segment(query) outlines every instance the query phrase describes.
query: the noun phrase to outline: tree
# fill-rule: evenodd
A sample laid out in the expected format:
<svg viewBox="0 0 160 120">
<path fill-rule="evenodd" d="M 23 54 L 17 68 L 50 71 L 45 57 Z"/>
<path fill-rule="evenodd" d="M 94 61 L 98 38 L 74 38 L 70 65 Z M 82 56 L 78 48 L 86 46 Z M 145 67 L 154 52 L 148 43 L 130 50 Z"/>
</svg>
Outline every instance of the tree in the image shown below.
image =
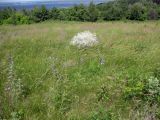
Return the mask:
<svg viewBox="0 0 160 120">
<path fill-rule="evenodd" d="M 50 12 L 48 13 L 51 15 L 49 15 L 51 19 L 56 20 L 58 19 L 59 13 L 60 11 L 56 8 L 52 8 Z"/>
<path fill-rule="evenodd" d="M 79 21 L 78 14 L 78 7 L 76 6 L 69 8 L 66 10 L 65 9 L 66 13 L 65 11 L 66 16 L 66 20 L 73 21 Z"/>
<path fill-rule="evenodd" d="M 158 19 L 158 12 L 154 9 L 150 9 L 148 15 L 148 16 L 150 20 L 154 20 Z"/>
<path fill-rule="evenodd" d="M 29 24 L 30 22 L 30 20 L 28 16 L 26 16 L 19 12 L 18 12 L 14 14 L 7 19 L 5 20 L 4 21 L 5 24 L 11 24 L 15 25 L 20 24 Z"/>
<path fill-rule="evenodd" d="M 17 24 L 16 15 L 14 14 L 12 14 L 9 18 L 4 20 L 3 23 L 6 24 L 11 24 L 16 25 Z"/>
<path fill-rule="evenodd" d="M 94 22 L 98 20 L 99 12 L 94 3 L 92 1 L 89 5 L 88 9 L 89 15 L 89 21 Z"/>
<path fill-rule="evenodd" d="M 76 20 L 81 21 L 89 21 L 89 13 L 86 7 L 82 4 L 79 5 L 77 6 L 78 5 L 74 6 L 74 14 L 76 18 Z"/>
<path fill-rule="evenodd" d="M 122 19 L 123 15 L 123 11 L 122 8 L 116 5 L 112 5 L 112 7 L 111 7 L 105 12 L 104 16 L 104 20 L 118 20 Z"/>
<path fill-rule="evenodd" d="M 90 20 L 89 16 L 89 12 L 85 9 L 81 9 L 80 11 L 79 9 L 78 15 L 79 21 L 84 21 L 82 22 L 86 21 L 89 21 Z"/>
<path fill-rule="evenodd" d="M 61 10 L 59 13 L 58 19 L 61 20 L 66 20 L 66 14 L 65 16 L 64 10 Z"/>
<path fill-rule="evenodd" d="M 136 3 L 132 5 L 129 7 L 129 14 L 128 18 L 131 20 L 138 20 L 142 21 L 146 19 L 147 19 L 147 14 L 145 6 L 144 6 L 140 3 Z"/>
<path fill-rule="evenodd" d="M 153 0 L 154 3 L 160 4 L 160 0 Z"/>
<path fill-rule="evenodd" d="M 36 7 L 32 10 L 33 16 L 33 18 L 32 18 L 35 22 L 39 22 L 44 21 L 48 19 L 49 19 L 49 12 L 43 4 L 41 7 L 41 8 Z"/>
<path fill-rule="evenodd" d="M 40 22 L 41 21 L 40 17 L 41 19 L 40 13 L 40 9 L 38 7 L 34 7 L 34 8 L 31 12 L 32 14 L 31 19 L 35 22 Z"/>
<path fill-rule="evenodd" d="M 45 5 L 42 5 L 40 11 L 41 9 L 40 13 L 41 11 L 41 21 L 44 21 L 48 19 L 49 17 L 49 12 L 46 8 Z"/>
<path fill-rule="evenodd" d="M 2 10 L 0 10 L 0 20 L 4 20 L 9 18 L 10 17 L 14 14 L 15 14 L 16 10 L 9 7 L 7 8 L 6 8 Z"/>
</svg>

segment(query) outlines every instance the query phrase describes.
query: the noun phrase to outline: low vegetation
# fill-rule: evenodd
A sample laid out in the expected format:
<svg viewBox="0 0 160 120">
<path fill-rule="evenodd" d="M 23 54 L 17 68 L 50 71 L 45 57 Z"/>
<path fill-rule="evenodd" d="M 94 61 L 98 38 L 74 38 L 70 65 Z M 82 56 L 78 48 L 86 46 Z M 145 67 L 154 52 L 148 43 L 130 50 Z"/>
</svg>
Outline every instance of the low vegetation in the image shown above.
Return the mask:
<svg viewBox="0 0 160 120">
<path fill-rule="evenodd" d="M 43 6 L 40 8 L 36 7 L 32 10 L 26 10 L 26 9 L 19 11 L 14 10 L 16 9 L 7 8 L 3 10 L 0 11 L 0 24 L 15 24 L 13 25 L 20 24 L 25 24 L 36 23 L 48 20 L 73 21 L 81 21 L 83 22 L 87 21 L 91 22 L 102 21 L 125 20 L 136 20 L 140 21 L 149 20 L 156 20 L 160 19 L 160 4 L 159 0 L 114 0 L 109 2 L 96 5 L 94 5 L 92 1 L 89 6 L 86 6 L 82 4 L 69 8 L 55 8 L 47 10 L 45 6 Z"/>
<path fill-rule="evenodd" d="M 160 33 L 160 21 L 136 22 L 126 22 L 103 22 L 99 23 L 83 22 L 46 22 L 29 25 L 20 25 L 16 26 L 10 25 L 2 25 L 0 28 L 0 109 L 0 119 L 23 120 L 133 120 L 156 120 L 160 119 Z M 76 34 L 87 30 L 97 34 L 98 44 L 91 47 L 85 47 L 79 48 L 69 44 Z"/>
</svg>

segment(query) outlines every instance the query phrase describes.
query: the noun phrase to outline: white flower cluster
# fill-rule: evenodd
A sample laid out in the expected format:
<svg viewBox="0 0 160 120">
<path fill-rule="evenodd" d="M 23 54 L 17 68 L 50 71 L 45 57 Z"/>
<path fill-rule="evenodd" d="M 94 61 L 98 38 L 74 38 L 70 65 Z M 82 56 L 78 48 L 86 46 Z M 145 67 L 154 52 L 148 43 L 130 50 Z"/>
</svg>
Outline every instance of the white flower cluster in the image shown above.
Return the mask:
<svg viewBox="0 0 160 120">
<path fill-rule="evenodd" d="M 80 48 L 81 47 L 90 47 L 96 45 L 98 42 L 95 32 L 94 34 L 89 31 L 83 31 L 85 32 L 81 32 L 77 34 L 77 35 L 73 37 L 70 43 L 72 45 L 76 46 Z"/>
<path fill-rule="evenodd" d="M 11 55 L 9 58 L 8 74 L 8 80 L 7 80 L 5 89 L 8 93 L 11 98 L 9 99 L 11 99 L 13 103 L 17 102 L 17 101 L 19 98 L 19 96 L 20 98 L 23 92 L 23 88 L 22 90 L 23 87 L 22 82 L 20 78 L 17 78 L 17 76 L 14 69 L 14 63 L 13 58 Z"/>
<path fill-rule="evenodd" d="M 160 80 L 156 79 L 158 78 L 151 77 L 148 79 L 149 93 L 154 94 L 159 94 L 160 96 Z"/>
</svg>

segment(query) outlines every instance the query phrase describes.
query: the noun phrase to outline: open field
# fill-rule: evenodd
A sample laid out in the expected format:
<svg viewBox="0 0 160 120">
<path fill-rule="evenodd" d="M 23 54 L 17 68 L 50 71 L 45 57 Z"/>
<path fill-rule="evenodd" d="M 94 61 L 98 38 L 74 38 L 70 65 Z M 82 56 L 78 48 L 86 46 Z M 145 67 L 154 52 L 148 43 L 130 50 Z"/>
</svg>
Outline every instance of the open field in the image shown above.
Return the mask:
<svg viewBox="0 0 160 120">
<path fill-rule="evenodd" d="M 148 118 L 156 120 L 160 119 L 160 96 L 155 100 L 151 100 L 154 96 L 149 97 L 144 94 L 144 90 L 146 85 L 145 81 L 151 77 L 155 77 L 160 80 L 160 21 L 150 21 L 146 22 L 107 22 L 97 23 L 61 22 L 47 22 L 36 24 L 26 25 L 10 26 L 0 25 L 0 119 L 29 120 L 133 120 L 152 120 Z M 96 46 L 89 48 L 80 49 L 70 45 L 70 41 L 74 35 L 85 30 L 89 30 L 96 33 L 100 43 Z"/>
</svg>

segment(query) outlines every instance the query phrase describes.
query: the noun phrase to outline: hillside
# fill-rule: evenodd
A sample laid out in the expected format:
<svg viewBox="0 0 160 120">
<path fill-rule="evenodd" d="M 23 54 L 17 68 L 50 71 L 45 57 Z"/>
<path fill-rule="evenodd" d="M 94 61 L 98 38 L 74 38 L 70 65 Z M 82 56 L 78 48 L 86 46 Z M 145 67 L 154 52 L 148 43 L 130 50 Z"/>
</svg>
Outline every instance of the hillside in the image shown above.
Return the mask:
<svg viewBox="0 0 160 120">
<path fill-rule="evenodd" d="M 160 81 L 160 21 L 132 22 L 103 22 L 99 23 L 81 22 L 49 22 L 27 25 L 20 25 L 16 26 L 12 25 L 2 25 L 0 28 L 0 119 L 33 120 L 130 120 L 134 119 L 143 120 L 149 119 L 158 120 L 160 117 L 160 90 Z M 96 34 L 100 43 L 94 47 L 78 48 L 69 44 L 73 36 L 80 32 L 86 31 L 86 29 Z"/>
</svg>

